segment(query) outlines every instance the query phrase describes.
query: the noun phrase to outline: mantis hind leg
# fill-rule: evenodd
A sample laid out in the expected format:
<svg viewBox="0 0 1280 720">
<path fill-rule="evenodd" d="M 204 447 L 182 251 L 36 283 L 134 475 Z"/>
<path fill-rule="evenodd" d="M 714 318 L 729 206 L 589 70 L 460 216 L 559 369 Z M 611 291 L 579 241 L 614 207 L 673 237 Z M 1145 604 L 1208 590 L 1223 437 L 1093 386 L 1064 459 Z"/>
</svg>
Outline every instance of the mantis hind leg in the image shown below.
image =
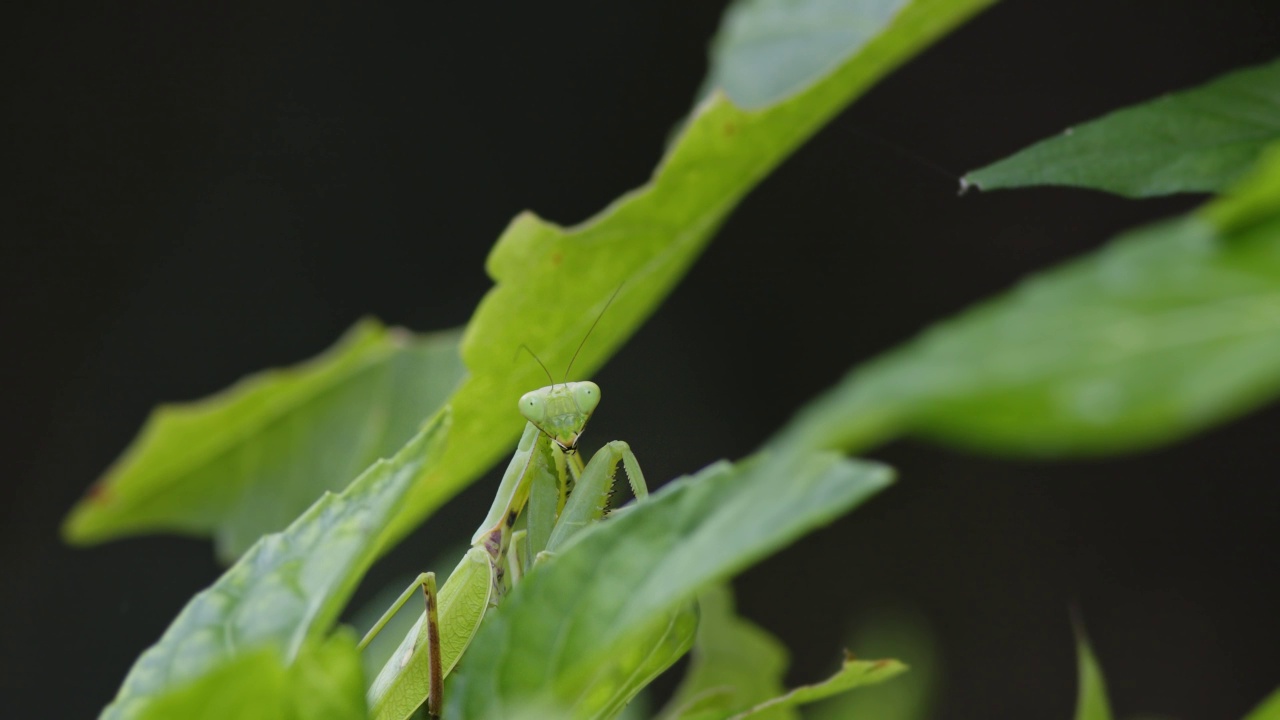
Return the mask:
<svg viewBox="0 0 1280 720">
<path fill-rule="evenodd" d="M 440 631 L 438 615 L 438 598 L 434 573 L 426 573 L 422 586 L 426 606 L 427 624 L 427 649 L 429 657 L 429 669 L 427 707 L 427 713 L 432 718 L 440 718 L 442 710 L 443 672 L 441 653 Z"/>
<path fill-rule="evenodd" d="M 434 573 L 421 573 L 392 604 L 374 624 L 358 644 L 358 650 L 364 650 L 367 646 L 381 631 L 420 587 L 425 588 L 429 580 L 434 594 L 435 586 Z"/>
<path fill-rule="evenodd" d="M 432 571 L 418 575 L 414 582 L 406 589 L 370 629 L 358 644 L 358 649 L 363 650 L 404 605 L 413 594 L 420 588 L 426 605 L 426 648 L 428 655 L 428 695 L 426 704 L 428 716 L 432 718 L 439 718 L 442 706 L 443 674 L 438 608 L 438 596 L 435 575 Z"/>
</svg>

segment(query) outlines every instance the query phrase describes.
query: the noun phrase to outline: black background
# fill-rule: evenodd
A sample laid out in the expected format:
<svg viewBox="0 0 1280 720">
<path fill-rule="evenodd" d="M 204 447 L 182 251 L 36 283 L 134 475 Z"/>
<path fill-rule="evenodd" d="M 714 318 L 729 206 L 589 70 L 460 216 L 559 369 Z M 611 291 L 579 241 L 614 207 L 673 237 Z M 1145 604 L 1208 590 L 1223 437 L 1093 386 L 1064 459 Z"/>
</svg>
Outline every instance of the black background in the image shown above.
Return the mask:
<svg viewBox="0 0 1280 720">
<path fill-rule="evenodd" d="M 183 4 L 39 4 L 4 22 L 6 171 L 0 263 L 4 451 L 0 456 L 0 697 L 8 717 L 89 717 L 110 699 L 132 660 L 217 572 L 207 542 L 154 536 L 72 551 L 56 537 L 62 514 L 130 439 L 153 403 L 201 397 L 252 371 L 315 354 L 365 312 L 420 330 L 462 325 L 488 285 L 481 261 L 509 218 L 526 206 L 557 222 L 575 223 L 646 179 L 705 72 L 705 45 L 717 25 L 721 3 L 574 3 L 550 6 L 411 3 L 383 7 L 265 3 L 251 10 L 196 9 Z M 1081 191 L 1047 189 L 956 197 L 956 175 L 1083 119 L 1277 55 L 1280 12 L 1271 0 L 1145 2 L 1008 0 L 930 49 L 845 112 L 747 198 L 681 286 L 598 377 L 606 395 L 590 437 L 628 439 L 654 481 L 746 453 L 846 369 L 1035 270 L 1092 249 L 1121 229 L 1194 206 L 1197 197 L 1134 202 Z M 939 718 L 1068 718 L 1076 674 L 1067 608 L 1078 607 L 1093 637 L 1120 716 L 1149 711 L 1185 719 L 1238 718 L 1280 680 L 1280 461 L 1274 453 L 1280 409 L 1272 407 L 1163 451 L 1115 460 L 1056 464 L 989 460 L 907 441 L 874 452 L 902 472 L 893 490 L 740 578 L 742 610 L 781 635 L 796 652 L 793 682 L 831 669 L 849 619 L 878 606 L 915 607 L 932 622 L 946 663 Z M 464 494 L 374 571 L 370 587 L 412 568 L 475 523 L 492 492 L 493 475 Z"/>
</svg>

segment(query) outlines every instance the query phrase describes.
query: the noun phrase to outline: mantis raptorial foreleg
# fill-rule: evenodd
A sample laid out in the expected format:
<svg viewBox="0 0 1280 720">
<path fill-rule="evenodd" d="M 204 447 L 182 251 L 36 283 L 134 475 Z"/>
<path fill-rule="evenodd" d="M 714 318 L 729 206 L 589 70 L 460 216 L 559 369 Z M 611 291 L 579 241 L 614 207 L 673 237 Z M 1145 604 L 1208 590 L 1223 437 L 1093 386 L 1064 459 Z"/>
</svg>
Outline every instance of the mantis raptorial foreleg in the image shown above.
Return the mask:
<svg viewBox="0 0 1280 720">
<path fill-rule="evenodd" d="M 639 502 L 648 496 L 647 485 L 638 463 L 628 444 L 621 441 L 612 441 L 600 449 L 581 472 L 577 489 L 570 497 L 558 519 L 545 545 L 539 548 L 530 543 L 530 553 L 536 555 L 544 551 L 554 552 L 564 545 L 567 540 L 593 522 L 601 519 L 604 515 L 619 461 L 623 464 L 633 493 Z"/>
<path fill-rule="evenodd" d="M 584 466 L 576 444 L 600 398 L 599 389 L 593 382 L 555 384 L 524 395 L 519 408 L 529 422 L 501 482 L 490 511 L 473 536 L 472 547 L 435 596 L 434 574 L 423 573 L 374 626 L 361 644 L 362 648 L 421 586 L 427 597 L 427 610 L 383 668 L 369 689 L 370 716 L 378 720 L 404 720 L 426 702 L 429 714 L 439 712 L 444 679 L 466 649 L 489 608 L 534 565 L 534 558 L 545 559 L 587 526 L 603 517 L 619 462 L 624 466 L 635 497 L 641 501 L 649 494 L 637 461 L 626 442 L 609 442 Z M 523 516 L 523 529 L 515 528 Z"/>
</svg>

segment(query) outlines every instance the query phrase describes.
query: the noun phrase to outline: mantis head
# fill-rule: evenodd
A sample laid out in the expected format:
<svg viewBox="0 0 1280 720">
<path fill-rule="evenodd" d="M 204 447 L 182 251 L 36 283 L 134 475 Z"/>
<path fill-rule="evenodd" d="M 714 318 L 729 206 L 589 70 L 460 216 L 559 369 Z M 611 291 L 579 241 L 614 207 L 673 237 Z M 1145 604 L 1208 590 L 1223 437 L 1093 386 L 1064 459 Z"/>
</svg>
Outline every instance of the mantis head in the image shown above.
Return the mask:
<svg viewBox="0 0 1280 720">
<path fill-rule="evenodd" d="M 567 453 L 575 452 L 578 441 L 590 417 L 600 400 L 600 388 L 594 382 L 583 381 L 555 384 L 526 393 L 520 398 L 519 407 L 521 414 Z"/>
</svg>

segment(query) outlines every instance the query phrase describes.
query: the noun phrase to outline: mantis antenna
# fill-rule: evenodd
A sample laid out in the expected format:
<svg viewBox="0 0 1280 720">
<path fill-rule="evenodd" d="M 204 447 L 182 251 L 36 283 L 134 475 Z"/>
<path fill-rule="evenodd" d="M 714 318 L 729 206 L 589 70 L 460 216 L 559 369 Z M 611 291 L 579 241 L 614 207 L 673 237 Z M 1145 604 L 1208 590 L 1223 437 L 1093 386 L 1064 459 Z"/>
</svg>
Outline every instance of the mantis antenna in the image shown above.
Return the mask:
<svg viewBox="0 0 1280 720">
<path fill-rule="evenodd" d="M 564 380 L 566 383 L 573 365 L 579 353 L 605 313 L 624 285 L 620 284 L 608 300 L 575 351 L 566 369 Z"/>
<path fill-rule="evenodd" d="M 546 366 L 534 352 L 527 345 L 522 343 L 519 348 L 523 349 L 529 353 L 542 368 L 547 376 L 551 384 L 554 385 L 554 381 L 552 376 Z M 517 354 L 518 356 L 519 349 L 518 348 Z"/>
</svg>

